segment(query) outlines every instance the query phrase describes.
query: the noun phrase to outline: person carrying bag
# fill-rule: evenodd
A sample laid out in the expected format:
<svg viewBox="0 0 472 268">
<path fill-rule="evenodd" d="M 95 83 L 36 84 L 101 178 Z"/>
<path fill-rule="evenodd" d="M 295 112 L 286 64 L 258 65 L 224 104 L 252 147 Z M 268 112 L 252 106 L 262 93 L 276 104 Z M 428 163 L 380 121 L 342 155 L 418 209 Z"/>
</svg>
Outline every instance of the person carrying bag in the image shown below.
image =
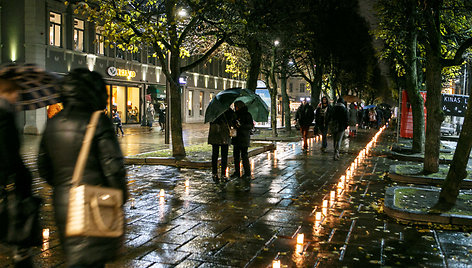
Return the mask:
<svg viewBox="0 0 472 268">
<path fill-rule="evenodd" d="M 114 260 L 119 256 L 124 236 L 122 218 L 123 204 L 127 198 L 126 172 L 122 153 L 111 120 L 102 112 L 106 106 L 108 97 L 105 84 L 100 74 L 84 69 L 76 69 L 64 77 L 60 94 L 64 107 L 63 111 L 48 121 L 41 141 L 38 159 L 38 169 L 40 174 L 53 188 L 53 203 L 56 224 L 68 267 L 105 267 L 106 263 Z"/>
</svg>

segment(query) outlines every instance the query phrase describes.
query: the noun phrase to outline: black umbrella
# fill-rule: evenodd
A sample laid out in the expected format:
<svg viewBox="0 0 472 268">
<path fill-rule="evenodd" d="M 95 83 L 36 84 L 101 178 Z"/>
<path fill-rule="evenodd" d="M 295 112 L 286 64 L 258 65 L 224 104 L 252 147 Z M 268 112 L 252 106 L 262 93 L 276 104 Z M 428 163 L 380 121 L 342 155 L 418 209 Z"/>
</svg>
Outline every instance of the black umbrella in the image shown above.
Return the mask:
<svg viewBox="0 0 472 268">
<path fill-rule="evenodd" d="M 59 77 L 48 72 L 34 64 L 17 64 L 9 63 L 11 64 L 4 65 L 0 67 L 0 79 L 12 81 L 20 87 L 19 95 L 19 99 L 16 105 L 19 110 L 33 110 L 60 102 L 59 95 L 59 87 L 58 83 Z"/>
</svg>

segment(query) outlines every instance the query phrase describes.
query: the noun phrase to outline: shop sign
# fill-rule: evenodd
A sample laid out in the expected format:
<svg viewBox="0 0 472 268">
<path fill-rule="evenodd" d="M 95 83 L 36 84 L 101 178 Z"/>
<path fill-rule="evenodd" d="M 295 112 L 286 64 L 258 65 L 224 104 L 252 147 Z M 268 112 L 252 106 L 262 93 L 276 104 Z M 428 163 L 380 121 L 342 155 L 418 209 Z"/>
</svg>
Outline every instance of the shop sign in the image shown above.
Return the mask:
<svg viewBox="0 0 472 268">
<path fill-rule="evenodd" d="M 109 75 L 113 77 L 115 76 L 122 77 L 132 78 L 136 77 L 136 72 L 131 70 L 117 68 L 113 66 L 112 66 L 107 69 L 108 76 Z"/>
<path fill-rule="evenodd" d="M 442 94 L 442 110 L 444 111 L 445 115 L 448 115 L 464 117 L 467 109 L 468 101 L 469 96 L 465 95 Z"/>
</svg>

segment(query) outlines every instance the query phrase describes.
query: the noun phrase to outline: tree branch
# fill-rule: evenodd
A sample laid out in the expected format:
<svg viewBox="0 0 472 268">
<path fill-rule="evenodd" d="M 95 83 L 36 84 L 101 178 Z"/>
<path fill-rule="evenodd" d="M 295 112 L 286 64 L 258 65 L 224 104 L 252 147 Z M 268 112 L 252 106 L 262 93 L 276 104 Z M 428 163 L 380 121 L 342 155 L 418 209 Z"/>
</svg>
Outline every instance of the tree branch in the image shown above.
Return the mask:
<svg viewBox="0 0 472 268">
<path fill-rule="evenodd" d="M 194 68 L 200 64 L 208 60 L 208 59 L 216 50 L 222 44 L 223 44 L 226 38 L 226 35 L 223 36 L 223 37 L 214 44 L 212 48 L 211 48 L 201 57 L 197 60 L 190 64 L 186 66 L 181 67 L 181 71 L 182 73 L 189 70 Z"/>
<path fill-rule="evenodd" d="M 463 57 L 464 52 L 470 47 L 472 46 L 472 37 L 468 39 L 459 47 L 459 48 L 456 52 L 454 59 L 441 59 L 441 63 L 442 67 L 447 67 L 460 65 L 465 60 Z"/>
</svg>

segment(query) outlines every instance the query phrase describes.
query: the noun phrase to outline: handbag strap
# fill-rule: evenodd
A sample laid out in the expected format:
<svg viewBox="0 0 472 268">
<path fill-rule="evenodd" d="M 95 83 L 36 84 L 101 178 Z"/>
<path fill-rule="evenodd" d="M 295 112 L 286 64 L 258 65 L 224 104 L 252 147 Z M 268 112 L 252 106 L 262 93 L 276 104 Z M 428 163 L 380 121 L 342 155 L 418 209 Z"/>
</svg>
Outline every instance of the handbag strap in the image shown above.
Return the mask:
<svg viewBox="0 0 472 268">
<path fill-rule="evenodd" d="M 78 157 L 74 170 L 72 178 L 72 186 L 78 186 L 80 178 L 81 178 L 83 173 L 90 149 L 91 144 L 95 133 L 96 127 L 98 123 L 99 117 L 102 112 L 101 110 L 94 112 L 91 117 L 89 124 L 87 125 L 87 129 L 85 135 Z"/>
</svg>

